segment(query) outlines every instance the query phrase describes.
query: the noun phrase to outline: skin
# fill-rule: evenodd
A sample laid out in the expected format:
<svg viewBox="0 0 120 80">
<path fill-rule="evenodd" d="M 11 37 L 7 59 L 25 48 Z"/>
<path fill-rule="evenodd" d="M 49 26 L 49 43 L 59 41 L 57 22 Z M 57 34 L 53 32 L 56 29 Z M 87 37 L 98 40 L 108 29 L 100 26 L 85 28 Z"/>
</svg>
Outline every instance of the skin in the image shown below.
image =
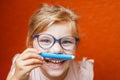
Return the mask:
<svg viewBox="0 0 120 80">
<path fill-rule="evenodd" d="M 15 73 L 12 77 L 10 73 L 7 80 L 28 80 L 30 71 L 34 69 L 35 68 L 40 67 L 41 70 L 45 76 L 51 80 L 63 80 L 64 78 L 67 74 L 68 69 L 70 65 L 71 61 L 65 61 L 62 65 L 56 64 L 58 65 L 51 64 L 47 64 L 44 60 L 39 54 L 41 52 L 59 52 L 67 54 L 75 55 L 75 50 L 65 50 L 58 44 L 60 43 L 56 43 L 49 49 L 45 50 L 39 47 L 38 42 L 37 44 L 37 40 L 36 37 L 33 41 L 33 48 L 28 48 L 22 52 L 16 60 L 16 66 Z M 42 34 L 49 34 L 53 35 L 56 39 L 58 39 L 62 37 L 67 35 L 71 35 L 72 37 L 71 30 L 71 29 L 67 27 L 72 25 L 68 24 L 70 23 L 58 23 L 51 25 L 46 31 L 42 32 Z M 37 33 L 40 34 L 41 34 L 41 33 Z"/>
</svg>

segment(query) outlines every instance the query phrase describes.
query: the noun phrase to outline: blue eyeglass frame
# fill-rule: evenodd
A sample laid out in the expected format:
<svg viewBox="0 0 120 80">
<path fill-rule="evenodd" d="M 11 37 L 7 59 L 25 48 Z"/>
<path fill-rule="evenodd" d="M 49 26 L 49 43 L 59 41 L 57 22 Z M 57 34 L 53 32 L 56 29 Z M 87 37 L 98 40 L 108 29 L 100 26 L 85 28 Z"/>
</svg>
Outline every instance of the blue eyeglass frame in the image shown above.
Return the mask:
<svg viewBox="0 0 120 80">
<path fill-rule="evenodd" d="M 61 47 L 65 50 L 69 50 L 70 49 L 65 49 L 61 44 L 61 40 L 65 37 L 72 37 L 70 36 L 65 36 L 59 39 L 56 39 L 53 35 L 47 34 L 37 34 L 33 35 L 33 38 L 37 38 L 38 45 L 43 49 L 48 49 L 52 47 L 57 41 Z M 48 35 L 52 37 L 54 41 L 52 45 L 48 48 L 43 48 L 39 43 L 39 36 L 42 35 Z M 79 40 L 80 42 L 80 39 L 76 37 L 71 36 L 75 39 L 76 43 L 74 44 L 76 45 Z M 74 50 L 76 46 L 72 49 Z"/>
</svg>

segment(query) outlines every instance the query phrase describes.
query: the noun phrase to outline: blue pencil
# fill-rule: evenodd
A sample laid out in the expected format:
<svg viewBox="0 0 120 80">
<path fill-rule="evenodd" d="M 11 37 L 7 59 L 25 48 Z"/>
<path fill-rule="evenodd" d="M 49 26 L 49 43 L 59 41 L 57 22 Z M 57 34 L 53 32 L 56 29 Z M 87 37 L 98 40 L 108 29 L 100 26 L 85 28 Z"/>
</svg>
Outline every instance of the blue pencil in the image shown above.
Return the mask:
<svg viewBox="0 0 120 80">
<path fill-rule="evenodd" d="M 41 54 L 40 52 L 40 56 L 44 57 L 42 58 L 46 58 L 59 59 L 68 60 L 72 60 L 76 57 L 72 55 L 61 54 L 53 53 L 42 52 Z"/>
</svg>

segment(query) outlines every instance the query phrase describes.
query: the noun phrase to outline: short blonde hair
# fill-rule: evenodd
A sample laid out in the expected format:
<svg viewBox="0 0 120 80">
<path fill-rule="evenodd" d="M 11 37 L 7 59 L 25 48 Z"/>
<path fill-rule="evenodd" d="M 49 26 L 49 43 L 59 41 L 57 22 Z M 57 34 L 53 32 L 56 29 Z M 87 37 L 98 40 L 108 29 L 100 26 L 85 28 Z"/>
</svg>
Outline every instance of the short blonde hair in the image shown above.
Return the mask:
<svg viewBox="0 0 120 80">
<path fill-rule="evenodd" d="M 32 39 L 33 34 L 37 34 L 37 33 L 45 31 L 45 30 L 49 28 L 47 27 L 57 22 L 69 22 L 73 24 L 74 26 L 73 30 L 74 29 L 75 29 L 76 37 L 78 33 L 77 29 L 76 25 L 77 26 L 76 22 L 77 16 L 72 10 L 65 8 L 61 6 L 51 5 L 43 4 L 31 17 L 29 22 L 29 26 L 27 40 L 26 44 L 28 48 L 29 47 L 33 45 L 32 44 L 33 38 Z"/>
</svg>

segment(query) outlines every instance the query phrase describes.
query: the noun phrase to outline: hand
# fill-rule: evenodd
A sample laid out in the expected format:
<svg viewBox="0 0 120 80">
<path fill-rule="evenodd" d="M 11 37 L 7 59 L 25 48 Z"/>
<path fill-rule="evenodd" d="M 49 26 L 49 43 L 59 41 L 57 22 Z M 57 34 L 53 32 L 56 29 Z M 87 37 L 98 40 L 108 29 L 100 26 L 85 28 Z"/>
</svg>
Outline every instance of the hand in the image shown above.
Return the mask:
<svg viewBox="0 0 120 80">
<path fill-rule="evenodd" d="M 24 50 L 22 54 L 20 54 L 16 60 L 15 67 L 16 65 L 15 70 L 15 72 L 13 76 L 18 80 L 28 80 L 30 72 L 32 71 L 30 70 L 34 70 L 33 69 L 41 66 L 43 62 L 42 63 L 43 59 L 39 54 L 40 52 L 33 48 L 29 48 L 25 50 L 25 52 Z"/>
</svg>

